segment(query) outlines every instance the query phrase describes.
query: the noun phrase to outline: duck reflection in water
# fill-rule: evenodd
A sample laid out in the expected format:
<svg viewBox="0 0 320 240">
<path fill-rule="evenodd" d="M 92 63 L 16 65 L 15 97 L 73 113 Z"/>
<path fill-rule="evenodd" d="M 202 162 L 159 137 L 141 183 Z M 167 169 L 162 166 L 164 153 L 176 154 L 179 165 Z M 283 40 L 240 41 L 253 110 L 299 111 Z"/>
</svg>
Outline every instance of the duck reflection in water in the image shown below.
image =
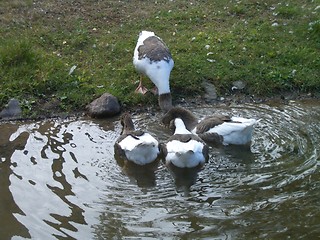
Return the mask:
<svg viewBox="0 0 320 240">
<path fill-rule="evenodd" d="M 166 163 L 167 168 L 172 176 L 173 178 L 178 192 L 182 191 L 186 197 L 187 196 L 189 195 L 191 186 L 195 184 L 198 179 L 198 173 L 205 167 L 202 165 L 198 165 L 197 167 L 189 168 L 181 168 L 176 166 L 171 163 L 167 164 Z"/>
<path fill-rule="evenodd" d="M 130 180 L 134 182 L 140 187 L 152 187 L 156 185 L 156 180 L 155 171 L 157 170 L 159 163 L 159 161 L 157 160 L 149 164 L 145 165 L 138 165 L 123 158 L 119 155 L 115 153 L 115 158 L 117 162 L 117 163 L 121 168 L 124 174 L 128 176 Z"/>
<path fill-rule="evenodd" d="M 114 146 L 114 150 L 115 158 L 125 174 L 129 176 L 134 178 L 139 186 L 155 186 L 155 172 L 158 166 L 160 157 L 159 143 L 151 134 L 145 131 L 141 130 L 135 130 L 134 124 L 131 117 L 130 113 L 125 113 L 120 117 L 120 122 L 122 126 L 122 130 L 121 135 L 117 140 Z"/>
</svg>

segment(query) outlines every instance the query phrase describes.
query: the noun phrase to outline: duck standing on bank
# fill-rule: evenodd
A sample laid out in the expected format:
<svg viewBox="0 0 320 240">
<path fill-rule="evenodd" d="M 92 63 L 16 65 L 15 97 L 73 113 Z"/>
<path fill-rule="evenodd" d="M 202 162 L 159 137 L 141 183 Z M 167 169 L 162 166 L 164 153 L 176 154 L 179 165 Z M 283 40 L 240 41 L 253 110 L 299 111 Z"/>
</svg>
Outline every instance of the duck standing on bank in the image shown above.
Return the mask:
<svg viewBox="0 0 320 240">
<path fill-rule="evenodd" d="M 117 140 L 114 146 L 115 154 L 118 157 L 133 163 L 137 165 L 146 165 L 152 163 L 157 160 L 160 152 L 159 147 L 158 141 L 150 134 L 144 131 L 140 130 L 135 130 L 133 122 L 131 117 L 129 113 L 124 113 L 121 117 L 120 122 L 123 128 L 121 135 Z"/>
<path fill-rule="evenodd" d="M 206 161 L 208 161 L 209 155 L 209 148 L 203 140 L 186 129 L 184 122 L 179 117 L 174 120 L 175 131 L 173 135 L 169 138 L 167 143 L 162 144 L 162 149 L 166 165 L 170 165 L 171 164 L 179 168 L 194 168 L 203 166 Z"/>
<path fill-rule="evenodd" d="M 162 119 L 163 123 L 168 126 L 173 119 L 177 118 L 181 118 L 186 126 L 188 130 L 197 135 L 207 143 L 229 145 L 249 145 L 251 142 L 253 130 L 257 120 L 253 119 L 249 119 L 240 117 L 232 117 L 218 114 L 207 117 L 200 121 L 198 119 L 193 113 L 186 109 L 181 107 L 174 107 L 166 113 Z"/>
<path fill-rule="evenodd" d="M 169 81 L 171 71 L 174 65 L 174 61 L 168 48 L 162 40 L 152 32 L 148 31 L 141 31 L 136 46 L 134 50 L 133 63 L 137 71 L 142 74 L 148 77 L 155 85 L 157 89 L 158 99 L 160 108 L 166 113 L 172 106 L 172 100 Z M 142 75 L 140 79 L 139 85 L 136 90 L 136 92 L 144 94 L 149 90 L 142 85 Z"/>
</svg>

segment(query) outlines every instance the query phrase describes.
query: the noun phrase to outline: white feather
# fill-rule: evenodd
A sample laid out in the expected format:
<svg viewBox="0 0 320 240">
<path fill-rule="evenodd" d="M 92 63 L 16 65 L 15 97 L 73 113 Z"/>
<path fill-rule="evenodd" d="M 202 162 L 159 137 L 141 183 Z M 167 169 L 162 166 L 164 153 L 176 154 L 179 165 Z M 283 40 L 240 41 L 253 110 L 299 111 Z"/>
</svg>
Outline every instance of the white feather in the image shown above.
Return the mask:
<svg viewBox="0 0 320 240">
<path fill-rule="evenodd" d="M 169 80 L 171 71 L 174 65 L 174 63 L 172 59 L 170 59 L 169 63 L 163 60 L 161 61 L 151 63 L 150 59 L 146 57 L 141 59 L 135 58 L 134 59 L 133 63 L 138 72 L 140 72 L 145 75 L 148 76 L 158 89 L 158 93 L 160 94 L 169 93 L 170 91 Z"/>
<path fill-rule="evenodd" d="M 149 163 L 150 163 L 156 159 L 159 153 L 158 142 L 155 138 L 148 133 L 144 133 L 144 134 L 138 137 L 138 139 L 135 138 L 130 135 L 129 135 L 120 142 L 119 143 L 120 147 L 125 151 L 126 156 L 128 160 L 132 161 L 137 164 L 142 165 Z"/>
<path fill-rule="evenodd" d="M 140 67 L 141 70 L 138 69 L 136 64 L 140 63 L 139 62 L 139 56 L 138 49 L 148 37 L 155 36 L 154 32 L 145 31 L 141 31 L 143 32 L 140 32 L 134 52 L 133 62 L 139 72 L 140 71 L 142 70 Z"/>
<path fill-rule="evenodd" d="M 178 118 L 177 117 L 174 121 L 175 126 L 175 130 L 174 134 L 190 134 L 192 133 L 188 130 L 187 129 L 182 119 Z"/>
<path fill-rule="evenodd" d="M 144 30 L 139 33 L 139 37 L 137 43 L 138 46 L 143 45 L 144 39 L 145 41 L 148 37 L 155 36 L 155 33 L 151 31 L 146 31 Z"/>
<path fill-rule="evenodd" d="M 191 140 L 185 143 L 177 140 L 174 140 L 167 143 L 167 151 L 168 153 L 166 157 L 166 163 L 170 162 L 176 166 L 182 168 L 186 167 L 190 168 L 198 166 L 200 163 L 204 163 L 205 162 L 205 158 L 203 155 L 203 150 L 204 144 L 201 142 L 195 140 Z"/>
<path fill-rule="evenodd" d="M 239 145 L 243 145 L 247 144 L 251 141 L 252 135 L 252 133 L 254 129 L 254 125 L 256 124 L 257 120 L 253 119 L 249 119 L 238 117 L 232 117 L 231 120 L 235 122 L 226 122 L 215 127 L 210 129 L 206 132 L 209 133 L 216 133 L 222 136 L 223 136 L 223 144 L 226 145 L 230 144 Z"/>
</svg>

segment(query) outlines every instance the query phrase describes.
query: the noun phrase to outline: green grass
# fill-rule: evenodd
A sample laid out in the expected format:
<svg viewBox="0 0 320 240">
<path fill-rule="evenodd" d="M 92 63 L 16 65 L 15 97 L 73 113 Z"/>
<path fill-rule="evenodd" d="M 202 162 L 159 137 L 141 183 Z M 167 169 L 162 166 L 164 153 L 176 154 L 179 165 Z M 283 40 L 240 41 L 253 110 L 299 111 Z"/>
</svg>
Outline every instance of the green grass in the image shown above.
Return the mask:
<svg viewBox="0 0 320 240">
<path fill-rule="evenodd" d="M 88 103 L 103 93 L 107 91 L 118 97 L 122 104 L 130 107 L 140 104 L 156 104 L 156 97 L 147 98 L 133 93 L 140 79 L 132 64 L 132 57 L 138 34 L 143 29 L 152 30 L 164 40 L 170 48 L 175 61 L 175 66 L 171 75 L 171 87 L 174 99 L 182 97 L 201 95 L 203 91 L 201 83 L 207 79 L 215 85 L 220 95 L 230 92 L 234 81 L 240 80 L 246 83 L 245 93 L 262 96 L 271 96 L 287 91 L 312 92 L 317 94 L 320 90 L 320 15 L 320 0 L 295 0 L 286 2 L 245 0 L 241 1 L 200 1 L 188 2 L 180 0 L 168 1 L 84 1 L 77 5 L 70 0 L 54 2 L 46 0 L 33 3 L 31 1 L 0 1 L 0 109 L 4 106 L 10 98 L 17 98 L 23 103 L 24 111 L 26 116 L 53 111 L 82 111 Z M 74 65 L 78 66 L 70 76 L 69 70 Z"/>
</svg>

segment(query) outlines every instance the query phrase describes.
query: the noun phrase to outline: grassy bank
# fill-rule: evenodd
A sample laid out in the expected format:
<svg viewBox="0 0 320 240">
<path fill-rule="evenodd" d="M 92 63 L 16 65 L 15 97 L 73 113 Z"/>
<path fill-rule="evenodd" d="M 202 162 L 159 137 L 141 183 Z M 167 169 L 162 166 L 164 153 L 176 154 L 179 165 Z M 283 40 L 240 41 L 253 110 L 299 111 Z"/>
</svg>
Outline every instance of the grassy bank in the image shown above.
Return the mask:
<svg viewBox="0 0 320 240">
<path fill-rule="evenodd" d="M 165 40 L 176 62 L 171 77 L 171 86 L 174 98 L 203 94 L 201 82 L 207 80 L 214 84 L 221 96 L 229 92 L 234 81 L 240 80 L 246 83 L 245 94 L 268 96 L 285 91 L 295 91 L 316 93 L 320 92 L 320 0 L 294 0 L 285 2 L 261 0 L 221 1 L 163 1 L 105 1 L 95 0 L 23 1 L 0 1 L 0 109 L 13 97 L 18 99 L 22 102 L 25 115 L 29 115 L 54 111 L 72 111 L 83 110 L 86 104 L 107 91 L 118 97 L 122 104 L 134 106 L 140 103 L 149 104 L 157 103 L 156 97 L 148 98 L 134 94 L 139 78 L 132 65 L 132 56 L 139 31 L 144 29 L 153 31 Z M 70 74 L 72 66 L 76 66 L 75 70 Z"/>
</svg>

